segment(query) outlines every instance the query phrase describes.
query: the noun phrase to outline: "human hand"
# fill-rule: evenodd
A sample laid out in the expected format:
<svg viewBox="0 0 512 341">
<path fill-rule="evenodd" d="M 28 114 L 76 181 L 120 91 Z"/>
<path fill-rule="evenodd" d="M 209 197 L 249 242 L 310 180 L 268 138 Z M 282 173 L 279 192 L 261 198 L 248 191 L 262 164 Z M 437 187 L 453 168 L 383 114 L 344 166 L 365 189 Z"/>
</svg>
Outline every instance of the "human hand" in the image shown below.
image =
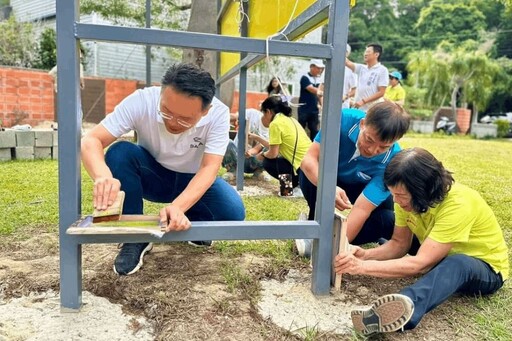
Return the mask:
<svg viewBox="0 0 512 341">
<path fill-rule="evenodd" d="M 120 181 L 112 177 L 100 177 L 95 179 L 93 187 L 93 207 L 98 210 L 104 210 L 111 206 L 114 202 L 120 189 L 121 185 Z"/>
<path fill-rule="evenodd" d="M 343 211 L 343 210 L 352 208 L 352 205 L 346 193 L 342 188 L 338 187 L 336 187 L 335 200 L 335 207 L 340 210 Z"/>
<path fill-rule="evenodd" d="M 172 204 L 160 209 L 160 218 L 161 226 L 165 226 L 165 232 L 178 231 L 185 231 L 191 227 L 191 223 L 182 210 L 178 207 Z"/>
<path fill-rule="evenodd" d="M 336 273 L 339 274 L 347 273 L 352 274 L 362 274 L 362 270 L 364 261 L 362 259 L 364 255 L 365 250 L 359 247 L 355 246 L 351 246 L 349 251 L 342 252 L 335 257 L 334 262 L 334 268 Z"/>
<path fill-rule="evenodd" d="M 245 157 L 248 158 L 255 156 L 259 153 L 259 149 L 258 151 L 256 148 L 252 148 L 248 150 L 245 153 Z"/>
<path fill-rule="evenodd" d="M 265 158 L 263 155 L 263 152 L 256 154 L 254 157 L 259 161 L 263 162 Z"/>
<path fill-rule="evenodd" d="M 362 107 L 365 103 L 361 100 L 362 101 L 358 101 L 353 104 L 354 109 L 355 108 L 359 108 Z"/>
</svg>

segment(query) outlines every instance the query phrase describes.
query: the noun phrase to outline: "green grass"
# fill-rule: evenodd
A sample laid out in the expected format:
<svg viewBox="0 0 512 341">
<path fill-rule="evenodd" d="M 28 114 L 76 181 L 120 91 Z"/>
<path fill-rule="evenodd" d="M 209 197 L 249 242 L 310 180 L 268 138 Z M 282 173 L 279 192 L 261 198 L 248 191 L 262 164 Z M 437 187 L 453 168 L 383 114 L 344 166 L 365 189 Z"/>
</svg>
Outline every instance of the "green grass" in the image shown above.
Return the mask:
<svg viewBox="0 0 512 341">
<path fill-rule="evenodd" d="M 456 180 L 478 190 L 493 209 L 502 228 L 508 245 L 512 246 L 512 140 L 478 140 L 466 137 L 434 135 L 430 136 L 411 134 L 403 138 L 401 144 L 405 148 L 416 146 L 428 149 L 453 173 Z M 56 161 L 35 161 L 29 162 L 11 161 L 0 163 L 0 235 L 12 235 L 22 237 L 25 230 L 39 229 L 45 232 L 54 232 L 58 230 L 58 187 L 57 170 L 58 165 Z M 457 307 L 461 317 L 471 319 L 470 323 L 475 334 L 482 340 L 509 340 L 512 333 L 512 286 L 509 281 L 497 294 L 490 297 L 466 300 L 468 303 Z M 244 197 L 247 215 L 247 220 L 296 220 L 299 212 L 308 210 L 304 200 L 278 198 L 276 195 L 268 197 Z M 276 269 L 287 265 L 292 259 L 290 241 L 254 241 L 250 242 L 218 242 L 215 247 L 228 261 L 230 257 L 248 253 L 255 254 L 271 258 Z M 224 269 L 224 278 L 235 290 L 241 287 L 250 287 L 245 274 L 226 262 Z M 92 184 L 86 173 L 82 169 L 82 211 L 86 214 L 92 212 L 91 198 Z M 146 203 L 145 214 L 156 214 L 161 206 L 160 204 Z M 314 328 L 306 334 L 314 334 Z"/>
</svg>

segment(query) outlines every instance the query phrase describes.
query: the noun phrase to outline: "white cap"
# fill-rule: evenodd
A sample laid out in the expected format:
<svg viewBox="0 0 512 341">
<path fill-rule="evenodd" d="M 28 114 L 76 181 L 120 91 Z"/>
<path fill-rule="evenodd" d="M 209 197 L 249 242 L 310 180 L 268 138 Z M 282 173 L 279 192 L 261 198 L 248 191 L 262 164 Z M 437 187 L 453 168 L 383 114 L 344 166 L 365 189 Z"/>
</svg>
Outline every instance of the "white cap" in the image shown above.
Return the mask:
<svg viewBox="0 0 512 341">
<path fill-rule="evenodd" d="M 325 65 L 324 65 L 322 60 L 318 59 L 311 59 L 310 64 L 310 65 L 314 65 L 320 68 L 325 68 Z"/>
<path fill-rule="evenodd" d="M 348 43 L 346 46 L 346 53 L 348 56 L 351 52 L 351 47 Z"/>
</svg>

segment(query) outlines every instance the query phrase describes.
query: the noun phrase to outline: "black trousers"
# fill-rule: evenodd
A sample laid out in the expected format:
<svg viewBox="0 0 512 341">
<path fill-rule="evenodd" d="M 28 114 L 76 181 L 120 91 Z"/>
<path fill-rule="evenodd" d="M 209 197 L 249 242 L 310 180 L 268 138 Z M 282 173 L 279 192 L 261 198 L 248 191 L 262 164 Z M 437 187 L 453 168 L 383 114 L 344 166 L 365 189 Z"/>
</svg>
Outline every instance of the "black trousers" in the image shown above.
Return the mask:
<svg viewBox="0 0 512 341">
<path fill-rule="evenodd" d="M 292 174 L 292 178 L 293 188 L 297 187 L 299 184 L 299 174 L 301 173 L 300 169 L 297 170 L 297 174 L 294 174 L 293 167 L 289 161 L 282 157 L 278 157 L 274 159 L 265 158 L 263 162 L 263 166 L 266 171 L 273 177 L 277 179 L 279 174 L 286 174 L 284 173 Z"/>
</svg>

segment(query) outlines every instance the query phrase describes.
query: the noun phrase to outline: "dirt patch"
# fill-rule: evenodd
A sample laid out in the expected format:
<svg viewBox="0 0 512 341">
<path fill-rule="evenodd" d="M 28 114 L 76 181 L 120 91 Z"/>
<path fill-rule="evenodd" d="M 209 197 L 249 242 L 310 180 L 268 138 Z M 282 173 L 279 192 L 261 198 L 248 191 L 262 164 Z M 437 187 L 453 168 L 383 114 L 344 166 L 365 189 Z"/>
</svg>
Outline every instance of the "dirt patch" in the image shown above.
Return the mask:
<svg viewBox="0 0 512 341">
<path fill-rule="evenodd" d="M 93 295 L 85 294 L 83 299 L 99 319 L 105 314 L 91 298 L 105 299 L 121 309 L 130 321 L 122 323 L 132 335 L 136 331 L 152 332 L 154 340 L 298 340 L 307 337 L 308 332 L 315 331 L 315 340 L 354 340 L 348 316 L 351 309 L 364 305 L 381 295 L 397 291 L 411 281 L 398 280 L 390 281 L 345 275 L 342 292 L 323 297 L 314 297 L 310 292 L 311 269 L 300 258 L 284 266 L 276 266 L 275 260 L 251 254 L 240 256 L 227 256 L 214 249 L 198 249 L 183 243 L 157 244 L 146 258 L 144 266 L 136 275 L 121 278 L 113 273 L 112 264 L 117 252 L 117 245 L 83 245 L 83 289 Z M 57 234 L 47 233 L 22 242 L 6 237 L 0 245 L 0 305 L 11 312 L 10 305 L 21 300 L 44 312 L 37 318 L 53 336 L 50 340 L 70 340 L 58 337 L 59 326 L 44 323 L 43 316 L 57 315 L 57 297 L 51 293 L 59 290 L 58 249 L 47 245 L 57 245 Z M 415 331 L 382 336 L 379 340 L 463 340 L 474 339 L 468 330 L 460 327 L 462 322 L 453 318 L 459 299 L 454 299 L 426 317 Z M 32 327 L 16 325 L 0 317 L 0 331 L 9 329 L 13 340 L 45 340 L 41 331 Z M 87 340 L 87 334 L 100 335 L 104 329 L 104 325 L 81 332 L 81 339 Z M 67 322 L 68 328 L 77 329 L 80 322 Z M 39 306 L 43 301 L 47 303 L 44 308 Z M 231 275 L 234 281 L 226 280 Z"/>
</svg>

